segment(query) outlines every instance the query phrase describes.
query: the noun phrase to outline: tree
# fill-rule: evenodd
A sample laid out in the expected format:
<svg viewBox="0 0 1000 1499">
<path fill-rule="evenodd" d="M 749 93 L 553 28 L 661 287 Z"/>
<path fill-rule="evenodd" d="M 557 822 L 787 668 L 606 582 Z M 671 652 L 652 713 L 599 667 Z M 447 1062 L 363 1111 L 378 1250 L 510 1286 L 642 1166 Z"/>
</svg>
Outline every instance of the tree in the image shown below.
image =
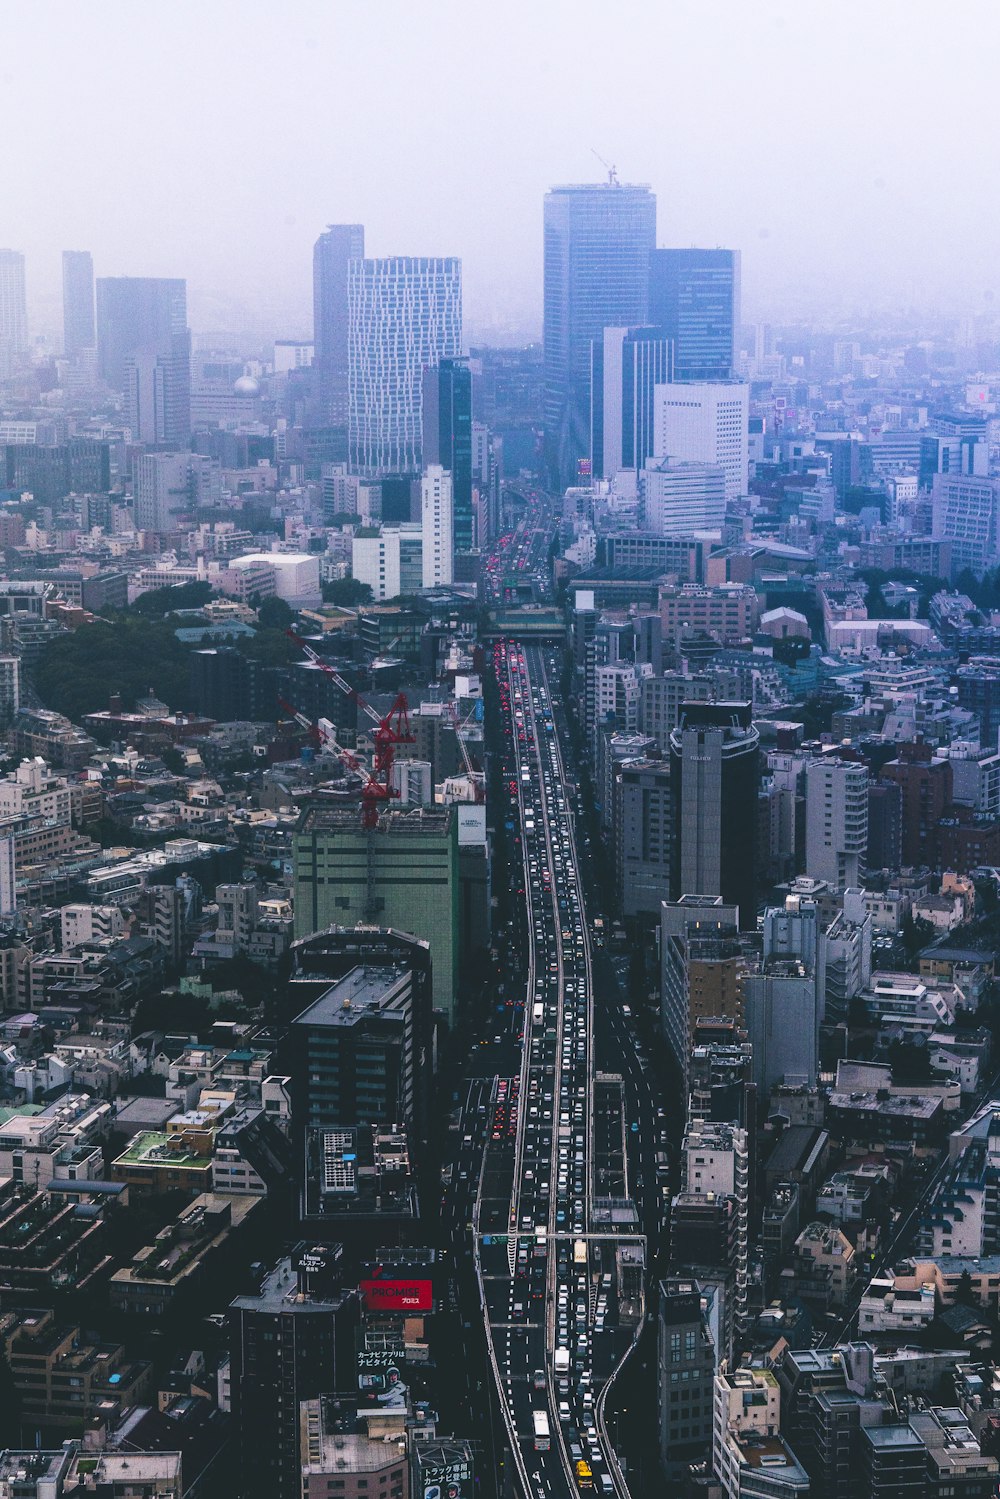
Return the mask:
<svg viewBox="0 0 1000 1499">
<path fill-rule="evenodd" d="M 972 1309 L 978 1305 L 971 1276 L 968 1270 L 963 1270 L 956 1285 L 954 1297 L 955 1303 Z"/>
<path fill-rule="evenodd" d="M 373 598 L 371 586 L 353 578 L 345 578 L 322 583 L 323 598 L 325 602 L 339 607 L 352 608 L 371 603 Z"/>
<path fill-rule="evenodd" d="M 140 595 L 131 606 L 133 613 L 150 618 L 161 618 L 174 610 L 199 608 L 209 601 L 212 595 L 212 588 L 208 582 L 194 581 L 181 584 L 167 586 L 151 590 Z"/>
<path fill-rule="evenodd" d="M 167 620 L 138 617 L 130 611 L 59 636 L 44 646 L 34 673 L 34 684 L 45 706 L 79 722 L 86 714 L 107 708 L 110 695 L 119 695 L 128 709 L 151 688 L 173 710 L 190 711 L 189 648 L 176 639 L 173 626 Z"/>
<path fill-rule="evenodd" d="M 263 600 L 257 610 L 258 623 L 262 629 L 272 629 L 287 630 L 291 625 L 295 617 L 294 612 L 284 600 L 278 597 L 271 597 Z"/>
</svg>

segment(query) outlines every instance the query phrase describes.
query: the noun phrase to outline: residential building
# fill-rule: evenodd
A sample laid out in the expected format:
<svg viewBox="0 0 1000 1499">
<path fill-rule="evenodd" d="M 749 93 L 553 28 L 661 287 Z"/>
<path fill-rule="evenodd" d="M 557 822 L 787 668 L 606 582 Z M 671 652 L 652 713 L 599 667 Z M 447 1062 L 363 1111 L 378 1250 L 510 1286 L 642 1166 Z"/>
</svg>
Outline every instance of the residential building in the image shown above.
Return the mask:
<svg viewBox="0 0 1000 1499">
<path fill-rule="evenodd" d="M 358 529 L 352 539 L 351 572 L 356 581 L 369 585 L 376 603 L 406 595 L 411 596 L 423 588 L 423 526 L 418 523 L 404 523 L 400 525 Z"/>
<path fill-rule="evenodd" d="M 666 249 L 654 250 L 650 267 L 649 318 L 673 345 L 675 381 L 724 381 L 732 378 L 737 331 L 740 319 L 740 252 L 723 249 Z"/>
<path fill-rule="evenodd" d="M 655 458 L 670 457 L 684 461 L 720 467 L 724 470 L 726 501 L 746 495 L 749 481 L 749 385 L 737 382 L 676 382 L 657 386 L 655 394 Z"/>
<path fill-rule="evenodd" d="M 721 897 L 685 894 L 674 902 L 664 902 L 661 908 L 661 1023 L 665 1040 L 680 1070 L 685 1094 L 692 1047 L 695 1041 L 699 1019 L 731 1021 L 741 1033 L 743 1026 L 743 976 L 747 963 L 738 938 L 739 912 L 737 906 L 724 904 Z"/>
<path fill-rule="evenodd" d="M 749 1137 L 746 1129 L 733 1124 L 710 1121 L 690 1121 L 685 1131 L 682 1147 L 684 1192 L 691 1196 L 712 1199 L 719 1196 L 733 1197 L 736 1205 L 735 1227 L 735 1320 L 741 1326 L 746 1320 L 749 1243 L 749 1207 L 752 1188 L 749 1167 Z"/>
<path fill-rule="evenodd" d="M 868 799 L 869 781 L 867 765 L 829 756 L 807 762 L 805 777 L 806 828 L 805 869 L 811 878 L 824 881 L 835 890 L 863 886 L 866 872 L 865 862 L 868 842 Z"/>
<path fill-rule="evenodd" d="M 356 1387 L 355 1341 L 358 1312 L 356 1293 L 341 1286 L 340 1246 L 302 1245 L 268 1272 L 256 1293 L 236 1297 L 229 1310 L 232 1412 L 240 1464 L 240 1494 L 246 1499 L 301 1499 L 303 1454 L 300 1444 L 300 1405 L 329 1391 Z"/>
<path fill-rule="evenodd" d="M 780 1435 L 780 1390 L 774 1374 L 768 1369 L 739 1368 L 731 1372 L 717 1372 L 714 1382 L 712 1468 L 720 1483 L 724 1499 L 748 1499 L 753 1496 L 769 1499 L 782 1499 L 808 1495 L 810 1491 L 809 1477 Z"/>
<path fill-rule="evenodd" d="M 348 262 L 348 424 L 349 462 L 355 471 L 368 474 L 417 474 L 423 466 L 423 371 L 445 359 L 454 359 L 462 354 L 462 290 L 461 261 L 453 258 L 396 257 L 384 259 L 353 259 Z"/>
<path fill-rule="evenodd" d="M 455 539 L 454 534 L 454 493 L 452 476 L 437 464 L 425 469 L 421 484 L 421 510 L 422 586 L 427 589 L 450 586 L 454 580 Z"/>
<path fill-rule="evenodd" d="M 656 200 L 648 187 L 620 184 L 613 173 L 606 184 L 558 186 L 546 195 L 544 206 L 544 349 L 545 383 L 544 410 L 546 460 L 556 488 L 561 489 L 574 480 L 579 462 L 590 455 L 590 360 L 593 340 L 602 338 L 605 327 L 640 327 L 647 322 L 649 262 L 656 243 Z"/>
<path fill-rule="evenodd" d="M 137 1404 L 148 1398 L 153 1388 L 153 1368 L 150 1363 L 127 1358 L 125 1347 L 113 1341 L 95 1342 L 77 1325 L 60 1322 L 52 1309 L 21 1308 L 0 1313 L 0 1343 L 12 1381 L 17 1391 L 21 1418 L 36 1428 L 63 1431 L 96 1415 L 102 1403 L 112 1398 L 123 1404 Z"/>
</svg>

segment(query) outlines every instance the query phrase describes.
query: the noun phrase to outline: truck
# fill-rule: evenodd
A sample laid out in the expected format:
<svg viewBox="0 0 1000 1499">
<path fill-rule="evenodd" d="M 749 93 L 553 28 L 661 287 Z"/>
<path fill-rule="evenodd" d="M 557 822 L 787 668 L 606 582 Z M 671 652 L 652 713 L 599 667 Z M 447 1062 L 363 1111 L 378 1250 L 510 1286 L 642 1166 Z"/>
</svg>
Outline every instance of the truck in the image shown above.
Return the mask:
<svg viewBox="0 0 1000 1499">
<path fill-rule="evenodd" d="M 588 1490 L 593 1489 L 593 1475 L 592 1470 L 588 1462 L 583 1459 L 579 1459 L 575 1465 L 577 1485 L 580 1490 Z"/>
<path fill-rule="evenodd" d="M 554 1354 L 554 1369 L 557 1374 L 567 1373 L 569 1369 L 569 1350 L 565 1347 L 557 1347 Z"/>
<path fill-rule="evenodd" d="M 539 1452 L 544 1452 L 550 1450 L 550 1431 L 548 1417 L 546 1411 L 536 1410 L 533 1413 L 534 1443 L 534 1449 Z"/>
<path fill-rule="evenodd" d="M 587 1266 L 587 1245 L 585 1240 L 578 1239 L 574 1242 L 573 1261 L 576 1266 Z"/>
</svg>

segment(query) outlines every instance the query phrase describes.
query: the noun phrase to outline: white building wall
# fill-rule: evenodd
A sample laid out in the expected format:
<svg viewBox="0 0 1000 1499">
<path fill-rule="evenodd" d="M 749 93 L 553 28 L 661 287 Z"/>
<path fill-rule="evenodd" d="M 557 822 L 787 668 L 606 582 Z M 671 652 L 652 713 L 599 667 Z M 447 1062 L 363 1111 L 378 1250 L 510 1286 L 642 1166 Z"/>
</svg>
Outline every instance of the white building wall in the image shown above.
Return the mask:
<svg viewBox="0 0 1000 1499">
<path fill-rule="evenodd" d="M 655 457 L 672 457 L 692 462 L 722 466 L 726 476 L 726 500 L 737 498 L 748 493 L 749 463 L 749 385 L 737 382 L 708 383 L 688 382 L 657 385 L 654 400 Z"/>
</svg>

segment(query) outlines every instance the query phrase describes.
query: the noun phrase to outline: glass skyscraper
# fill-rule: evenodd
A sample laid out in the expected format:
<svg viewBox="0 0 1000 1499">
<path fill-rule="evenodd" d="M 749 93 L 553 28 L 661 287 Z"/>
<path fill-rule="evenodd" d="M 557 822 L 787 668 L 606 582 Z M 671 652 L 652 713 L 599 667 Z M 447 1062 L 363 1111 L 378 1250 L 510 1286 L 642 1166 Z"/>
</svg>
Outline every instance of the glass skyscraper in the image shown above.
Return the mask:
<svg viewBox="0 0 1000 1499">
<path fill-rule="evenodd" d="M 717 382 L 732 378 L 735 342 L 739 313 L 739 252 L 725 249 L 657 249 L 651 259 L 649 299 L 649 320 L 661 327 L 674 346 L 674 379 L 678 381 L 700 381 Z"/>
<path fill-rule="evenodd" d="M 647 323 L 650 257 L 655 247 L 656 199 L 647 186 L 611 183 L 561 186 L 547 193 L 544 204 L 544 328 L 546 461 L 551 481 L 562 488 L 574 481 L 579 461 L 587 459 L 591 450 L 590 423 L 591 346 L 607 327 L 636 327 Z"/>
<path fill-rule="evenodd" d="M 423 466 L 439 465 L 452 475 L 454 551 L 470 551 L 475 544 L 472 498 L 472 376 L 467 359 L 442 359 L 438 365 L 425 370 L 423 378 Z"/>
<path fill-rule="evenodd" d="M 94 348 L 96 343 L 95 324 L 93 262 L 90 251 L 64 251 L 62 257 L 63 292 L 64 353 L 70 358 L 78 354 L 83 350 Z"/>
<path fill-rule="evenodd" d="M 154 351 L 167 356 L 179 347 L 178 340 L 187 340 L 186 282 L 182 279 L 118 277 L 98 279 L 96 283 L 98 362 L 100 376 L 110 388 L 123 394 L 128 390 L 128 362 L 140 351 Z"/>
<path fill-rule="evenodd" d="M 348 276 L 348 432 L 349 460 L 353 471 L 367 475 L 419 473 L 423 465 L 422 399 L 424 369 L 462 354 L 462 264 L 458 258 L 393 257 L 350 260 Z"/>
<path fill-rule="evenodd" d="M 655 450 L 654 387 L 672 379 L 672 346 L 659 329 L 654 327 L 633 329 L 609 328 L 592 345 L 591 406 L 591 476 L 610 480 L 622 469 L 642 469 Z"/>
<path fill-rule="evenodd" d="M 322 423 L 341 430 L 346 435 L 348 413 L 348 268 L 351 261 L 364 257 L 364 229 L 361 224 L 328 225 L 315 243 L 313 259 L 314 323 L 314 367 Z"/>
</svg>

